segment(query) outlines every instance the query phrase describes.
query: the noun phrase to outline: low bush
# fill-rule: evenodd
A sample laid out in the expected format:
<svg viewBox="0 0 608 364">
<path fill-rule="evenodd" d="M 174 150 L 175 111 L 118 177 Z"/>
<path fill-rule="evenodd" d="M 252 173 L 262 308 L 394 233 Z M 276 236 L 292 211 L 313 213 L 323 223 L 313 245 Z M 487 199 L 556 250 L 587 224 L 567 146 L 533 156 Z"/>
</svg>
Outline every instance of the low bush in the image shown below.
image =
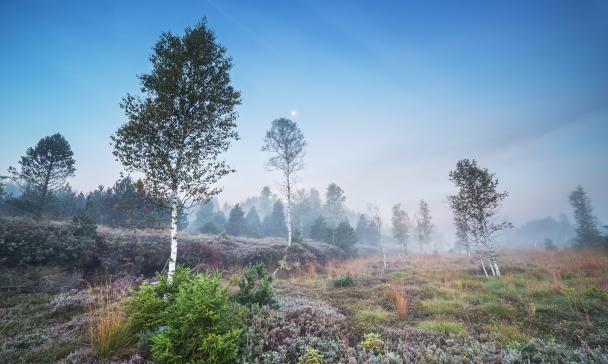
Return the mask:
<svg viewBox="0 0 608 364">
<path fill-rule="evenodd" d="M 360 345 L 363 349 L 368 350 L 376 354 L 384 354 L 384 343 L 381 338 L 377 333 L 369 333 L 364 335 L 364 339 L 361 341 Z"/>
<path fill-rule="evenodd" d="M 310 348 L 309 348 L 306 353 L 305 355 L 301 356 L 298 360 L 298 364 L 323 364 L 323 358 L 316 349 Z"/>
<path fill-rule="evenodd" d="M 254 265 L 247 265 L 238 281 L 239 290 L 235 296 L 235 299 L 241 304 L 247 307 L 251 307 L 253 305 L 275 305 L 276 303 L 272 289 L 272 277 L 265 272 L 265 265 L 263 262 L 259 262 Z"/>
<path fill-rule="evenodd" d="M 134 327 L 140 335 L 140 344 L 148 342 L 152 358 L 161 363 L 180 363 L 184 362 L 201 363 L 233 363 L 237 357 L 242 329 L 242 309 L 230 301 L 227 290 L 217 275 L 195 274 L 185 268 L 180 267 L 176 272 L 170 285 L 165 276 L 159 276 L 159 283 L 155 285 L 144 283 L 139 290 L 134 292 L 127 303 L 127 309 Z M 149 336 L 148 340 L 141 340 L 145 336 Z"/>
<path fill-rule="evenodd" d="M 333 281 L 333 285 L 336 287 L 348 287 L 353 285 L 354 283 L 353 279 L 349 276 L 337 276 Z"/>
</svg>

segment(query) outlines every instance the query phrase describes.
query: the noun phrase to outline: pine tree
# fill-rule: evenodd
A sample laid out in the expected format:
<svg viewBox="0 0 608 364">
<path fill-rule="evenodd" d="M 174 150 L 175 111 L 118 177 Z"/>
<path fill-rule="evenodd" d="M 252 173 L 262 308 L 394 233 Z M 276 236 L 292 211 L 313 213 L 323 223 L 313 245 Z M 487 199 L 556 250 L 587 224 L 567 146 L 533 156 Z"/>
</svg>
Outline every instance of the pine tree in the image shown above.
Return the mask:
<svg viewBox="0 0 608 364">
<path fill-rule="evenodd" d="M 27 149 L 26 153 L 19 162 L 19 169 L 12 167 L 9 168 L 9 172 L 12 176 L 14 182 L 25 189 L 24 197 L 30 198 L 27 205 L 32 207 L 34 213 L 37 217 L 41 217 L 51 194 L 65 186 L 67 178 L 74 176 L 75 170 L 75 162 L 71 148 L 66 139 L 61 134 L 57 133 L 56 134 L 42 138 L 35 147 Z"/>
<path fill-rule="evenodd" d="M 251 237 L 258 238 L 262 237 L 262 226 L 261 221 L 257 212 L 257 210 L 254 205 L 248 212 L 245 218 L 246 235 Z"/>
<path fill-rule="evenodd" d="M 354 247 L 357 242 L 357 238 L 354 230 L 347 221 L 342 221 L 337 227 L 334 232 L 334 240 L 333 244 L 341 248 L 346 256 L 351 256 L 354 252 Z"/>
<path fill-rule="evenodd" d="M 369 224 L 367 217 L 363 214 L 360 214 L 355 230 L 357 241 L 361 244 L 368 244 L 369 242 L 368 232 Z"/>
<path fill-rule="evenodd" d="M 325 220 L 322 216 L 319 216 L 311 226 L 310 234 L 310 238 L 315 241 L 324 242 L 328 243 L 331 242 L 332 234 Z"/>
<path fill-rule="evenodd" d="M 281 237 L 285 237 L 287 234 L 287 228 L 285 218 L 283 205 L 280 200 L 277 200 L 274 205 L 271 214 L 267 216 L 264 220 L 263 224 L 264 236 Z"/>
<path fill-rule="evenodd" d="M 325 213 L 324 215 L 326 219 L 327 223 L 330 227 L 334 228 L 341 222 L 346 220 L 346 214 L 344 205 L 345 201 L 345 197 L 344 192 L 337 184 L 333 183 L 328 185 L 326 193 L 326 201 L 324 207 Z"/>
<path fill-rule="evenodd" d="M 226 229 L 226 233 L 234 236 L 238 236 L 243 235 L 246 231 L 246 227 L 245 222 L 244 213 L 242 209 L 239 204 L 236 204 L 230 212 Z"/>
<path fill-rule="evenodd" d="M 576 240 L 579 247 L 599 247 L 602 241 L 602 237 L 597 226 L 597 220 L 593 213 L 591 202 L 587 194 L 581 186 L 579 186 L 569 195 L 570 202 L 574 210 L 574 218 L 576 222 L 576 231 L 577 235 Z"/>
</svg>

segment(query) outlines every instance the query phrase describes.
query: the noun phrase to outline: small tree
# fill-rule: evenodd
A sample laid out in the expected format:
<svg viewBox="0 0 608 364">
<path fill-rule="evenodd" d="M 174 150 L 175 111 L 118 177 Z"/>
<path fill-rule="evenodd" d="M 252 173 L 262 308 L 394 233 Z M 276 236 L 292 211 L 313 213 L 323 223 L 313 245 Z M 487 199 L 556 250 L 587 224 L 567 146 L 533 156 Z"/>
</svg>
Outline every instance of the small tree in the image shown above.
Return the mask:
<svg viewBox="0 0 608 364">
<path fill-rule="evenodd" d="M 341 222 L 346 220 L 346 216 L 344 204 L 345 200 L 344 190 L 335 183 L 330 183 L 327 188 L 325 206 L 324 204 L 325 215 L 327 222 L 330 227 L 334 228 Z"/>
<path fill-rule="evenodd" d="M 34 212 L 37 217 L 41 217 L 46 204 L 51 193 L 65 186 L 67 178 L 74 176 L 75 170 L 75 162 L 71 148 L 66 139 L 61 134 L 57 133 L 56 134 L 42 138 L 35 147 L 27 149 L 26 155 L 21 157 L 19 169 L 13 167 L 9 167 L 9 172 L 16 183 L 25 189 L 25 195 L 31 198 L 30 205 L 34 208 Z"/>
<path fill-rule="evenodd" d="M 328 226 L 325 219 L 320 215 L 313 223 L 310 230 L 310 236 L 312 240 L 323 242 L 330 242 L 332 235 Z"/>
<path fill-rule="evenodd" d="M 601 244 L 602 238 L 599 230 L 597 226 L 597 220 L 593 214 L 590 200 L 587 194 L 581 186 L 579 186 L 573 191 L 572 191 L 569 197 L 570 202 L 574 210 L 574 216 L 576 223 L 576 231 L 577 235 L 576 239 L 579 247 L 596 247 Z"/>
<path fill-rule="evenodd" d="M 283 237 L 287 235 L 287 229 L 283 205 L 280 200 L 277 200 L 274 205 L 271 214 L 267 216 L 264 220 L 263 224 L 263 228 L 265 236 L 279 237 Z"/>
<path fill-rule="evenodd" d="M 305 153 L 304 148 L 306 144 L 302 133 L 295 122 L 284 118 L 280 118 L 273 121 L 270 129 L 267 131 L 261 151 L 267 151 L 273 154 L 268 162 L 268 166 L 272 169 L 280 170 L 283 174 L 285 183 L 285 192 L 287 203 L 287 232 L 288 246 L 291 246 L 292 235 L 291 212 L 292 205 L 291 204 L 293 183 L 293 179 L 296 173 L 304 168 L 303 159 Z"/>
<path fill-rule="evenodd" d="M 235 236 L 243 235 L 245 232 L 245 222 L 244 213 L 242 209 L 239 204 L 236 204 L 230 212 L 226 229 L 226 233 Z"/>
<path fill-rule="evenodd" d="M 357 238 L 354 230 L 347 221 L 341 221 L 338 225 L 333 233 L 334 237 L 334 241 L 333 244 L 341 248 L 346 256 L 349 256 L 353 254 L 354 247 L 357 241 Z"/>
<path fill-rule="evenodd" d="M 419 207 L 419 211 L 416 222 L 416 228 L 417 236 L 420 246 L 420 251 L 423 252 L 423 246 L 431 241 L 431 235 L 434 229 L 434 226 L 431 221 L 432 218 L 430 213 L 430 209 L 428 205 L 424 200 L 420 200 Z"/>
<path fill-rule="evenodd" d="M 409 239 L 409 227 L 410 223 L 408 214 L 401 208 L 401 204 L 394 204 L 392 211 L 392 233 L 393 237 L 399 246 L 400 245 L 402 248 L 404 253 L 407 252 L 407 243 Z"/>
<path fill-rule="evenodd" d="M 490 258 L 491 267 L 493 274 L 500 276 L 500 270 L 496 261 L 496 252 L 494 236 L 498 232 L 512 226 L 509 222 L 497 220 L 497 213 L 504 199 L 508 196 L 508 192 L 497 192 L 498 181 L 494 174 L 485 169 L 480 168 L 475 160 L 464 159 L 457 162 L 456 169 L 450 172 L 450 180 L 457 186 L 457 193 L 449 197 L 450 205 L 456 217 L 466 222 L 466 238 L 483 250 L 480 260 L 485 273 L 485 266 L 483 262 L 483 254 L 487 253 Z"/>
<path fill-rule="evenodd" d="M 234 109 L 240 102 L 240 95 L 230 84 L 231 59 L 226 56 L 226 49 L 217 43 L 215 36 L 204 20 L 194 27 L 186 29 L 182 37 L 168 32 L 163 34 L 155 46 L 151 57 L 152 69 L 150 73 L 139 76 L 142 86 L 143 97 L 126 96 L 121 105 L 128 119 L 127 124 L 121 126 L 112 138 L 114 145 L 114 154 L 128 170 L 143 172 L 145 176 L 144 183 L 154 196 L 163 201 L 169 199 L 171 208 L 171 252 L 169 260 L 169 282 L 174 274 L 177 255 L 177 222 L 179 209 L 206 202 L 222 190 L 214 186 L 221 178 L 234 171 L 219 156 L 228 149 L 232 141 L 238 138 L 235 121 L 238 115 Z"/>
<path fill-rule="evenodd" d="M 262 235 L 262 226 L 261 221 L 257 212 L 257 210 L 254 205 L 248 212 L 245 218 L 246 235 L 256 238 L 260 238 Z"/>
</svg>

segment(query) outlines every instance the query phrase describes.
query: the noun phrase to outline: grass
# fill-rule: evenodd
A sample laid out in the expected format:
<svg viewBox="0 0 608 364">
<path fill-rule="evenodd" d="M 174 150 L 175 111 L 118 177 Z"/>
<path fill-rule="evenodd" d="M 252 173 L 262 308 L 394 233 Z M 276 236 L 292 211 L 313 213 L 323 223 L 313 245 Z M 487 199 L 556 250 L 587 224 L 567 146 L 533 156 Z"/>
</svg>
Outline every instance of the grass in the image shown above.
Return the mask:
<svg viewBox="0 0 608 364">
<path fill-rule="evenodd" d="M 461 323 L 450 321 L 444 318 L 445 319 L 438 319 L 427 321 L 422 322 L 417 326 L 423 329 L 436 332 L 445 335 L 462 335 L 465 331 L 465 327 Z"/>
<path fill-rule="evenodd" d="M 488 315 L 504 319 L 513 317 L 514 313 L 514 309 L 510 306 L 505 304 L 493 302 L 490 302 L 482 304 L 477 308 Z"/>
<path fill-rule="evenodd" d="M 136 339 L 128 321 L 123 315 L 122 301 L 126 296 L 126 292 L 115 292 L 112 288 L 110 283 L 97 292 L 94 299 L 88 309 L 88 325 L 87 332 L 90 345 L 99 356 L 103 358 L 108 358 L 126 353 L 134 344 Z"/>
<path fill-rule="evenodd" d="M 488 327 L 493 332 L 498 335 L 498 339 L 506 346 L 512 348 L 520 348 L 528 344 L 530 340 L 529 336 L 522 332 L 517 326 L 513 325 L 498 325 L 496 324 Z"/>
<path fill-rule="evenodd" d="M 407 318 L 407 314 L 408 302 L 406 294 L 405 289 L 402 285 L 393 284 L 388 287 L 385 293 L 392 301 L 395 307 L 395 310 L 399 319 L 403 320 Z"/>
<path fill-rule="evenodd" d="M 427 310 L 435 314 L 447 315 L 451 315 L 455 314 L 464 307 L 463 301 L 440 298 L 432 298 L 422 302 L 422 306 Z"/>
</svg>

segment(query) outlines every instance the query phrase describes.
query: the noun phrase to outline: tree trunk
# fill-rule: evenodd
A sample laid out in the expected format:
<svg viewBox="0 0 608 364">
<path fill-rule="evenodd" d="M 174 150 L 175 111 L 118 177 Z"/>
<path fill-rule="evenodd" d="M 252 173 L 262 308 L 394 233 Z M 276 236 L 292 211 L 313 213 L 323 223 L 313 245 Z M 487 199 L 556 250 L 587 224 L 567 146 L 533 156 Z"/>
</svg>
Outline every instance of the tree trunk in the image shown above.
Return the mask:
<svg viewBox="0 0 608 364">
<path fill-rule="evenodd" d="M 493 270 L 495 270 L 497 276 L 501 276 L 499 268 L 496 261 L 496 257 L 495 253 L 494 248 L 491 248 L 491 263 L 493 266 L 494 267 Z"/>
<path fill-rule="evenodd" d="M 53 167 L 53 163 L 51 163 L 51 164 L 48 168 L 45 178 L 44 185 L 42 189 L 38 209 L 37 207 L 36 216 L 37 218 L 41 218 L 45 203 L 47 198 L 48 192 L 48 187 L 50 179 L 50 177 Z"/>
<path fill-rule="evenodd" d="M 291 177 L 287 176 L 287 219 L 288 241 L 288 247 L 291 246 L 292 238 L 291 214 L 291 191 L 290 178 Z"/>
<path fill-rule="evenodd" d="M 480 261 L 485 275 L 487 277 L 489 277 L 486 269 L 485 266 L 483 259 L 483 257 L 480 257 Z"/>
<path fill-rule="evenodd" d="M 490 258 L 490 267 L 492 274 L 492 276 L 496 276 L 496 274 L 492 260 Z"/>
<path fill-rule="evenodd" d="M 386 254 L 384 246 L 382 246 L 383 260 L 384 266 L 384 270 L 386 273 L 387 265 Z"/>
<path fill-rule="evenodd" d="M 176 267 L 177 250 L 178 246 L 177 241 L 177 226 L 178 204 L 178 199 L 177 190 L 173 190 L 171 198 L 171 222 L 170 226 L 171 248 L 168 271 L 168 283 L 171 284 L 172 282 Z"/>
</svg>

